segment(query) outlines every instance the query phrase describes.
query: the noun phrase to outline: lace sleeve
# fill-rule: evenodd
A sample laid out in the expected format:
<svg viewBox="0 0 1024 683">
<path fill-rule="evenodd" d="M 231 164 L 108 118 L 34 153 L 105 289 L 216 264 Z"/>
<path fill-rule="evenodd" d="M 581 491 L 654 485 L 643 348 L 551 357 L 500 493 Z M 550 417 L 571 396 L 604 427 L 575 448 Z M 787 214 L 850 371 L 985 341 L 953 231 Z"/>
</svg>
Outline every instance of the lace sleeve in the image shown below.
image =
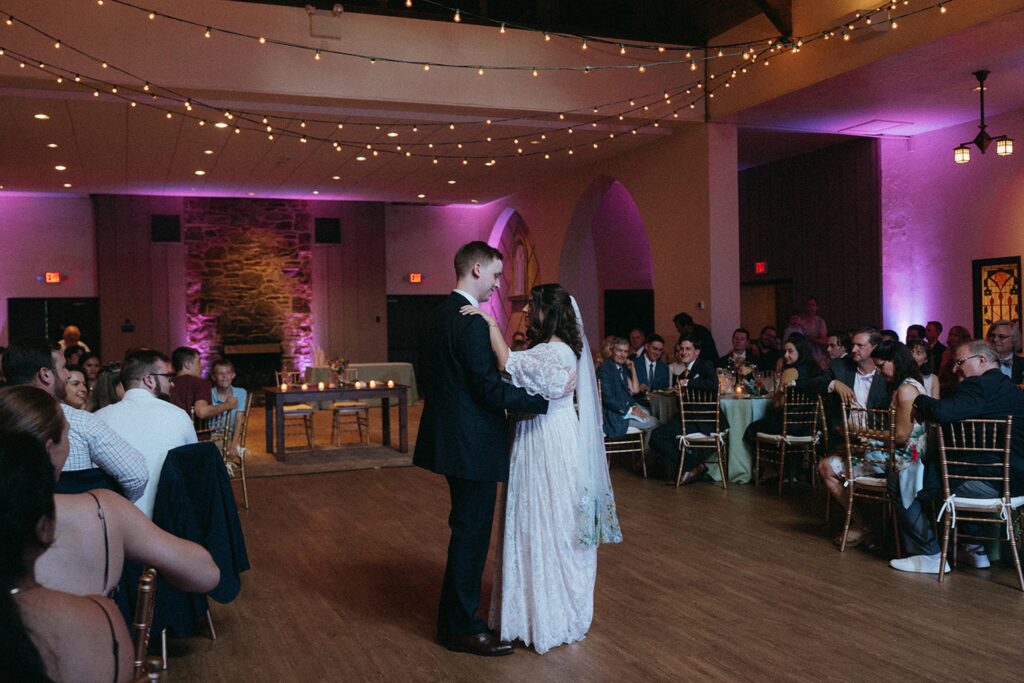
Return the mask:
<svg viewBox="0 0 1024 683">
<path fill-rule="evenodd" d="M 577 377 L 575 354 L 565 344 L 545 343 L 524 351 L 516 351 L 510 352 L 505 370 L 514 386 L 525 389 L 530 394 L 539 395 L 551 400 L 571 394 L 575 388 Z"/>
</svg>

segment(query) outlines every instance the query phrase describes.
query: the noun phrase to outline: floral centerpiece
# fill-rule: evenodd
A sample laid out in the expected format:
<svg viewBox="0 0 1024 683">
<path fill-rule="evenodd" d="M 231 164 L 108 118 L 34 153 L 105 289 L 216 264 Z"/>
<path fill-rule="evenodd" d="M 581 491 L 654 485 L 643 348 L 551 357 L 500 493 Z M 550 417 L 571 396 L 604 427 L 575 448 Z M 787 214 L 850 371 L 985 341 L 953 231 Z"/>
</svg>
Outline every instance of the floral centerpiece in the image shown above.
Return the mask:
<svg viewBox="0 0 1024 683">
<path fill-rule="evenodd" d="M 327 366 L 334 372 L 339 374 L 345 371 L 349 363 L 347 359 L 339 356 L 328 361 Z"/>
<path fill-rule="evenodd" d="M 734 362 L 733 369 L 735 377 L 734 391 L 737 393 L 746 393 L 752 395 L 756 395 L 761 392 L 758 385 L 757 370 L 754 365 L 746 362 Z"/>
</svg>

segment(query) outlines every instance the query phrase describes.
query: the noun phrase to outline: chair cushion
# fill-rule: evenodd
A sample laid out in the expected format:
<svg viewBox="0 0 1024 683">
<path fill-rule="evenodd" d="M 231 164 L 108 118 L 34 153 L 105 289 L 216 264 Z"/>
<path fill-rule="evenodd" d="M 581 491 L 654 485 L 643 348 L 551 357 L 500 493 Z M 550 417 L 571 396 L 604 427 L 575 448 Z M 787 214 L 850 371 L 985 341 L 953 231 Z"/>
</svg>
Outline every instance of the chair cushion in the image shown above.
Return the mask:
<svg viewBox="0 0 1024 683">
<path fill-rule="evenodd" d="M 634 426 L 629 426 L 626 431 L 627 436 L 628 435 L 641 434 L 644 432 L 643 431 Z"/>
<path fill-rule="evenodd" d="M 1003 498 L 988 498 L 984 499 L 974 498 L 966 498 L 957 496 L 951 501 L 958 510 L 994 511 L 999 510 L 1003 503 Z M 1024 496 L 1011 497 L 1011 508 L 1016 509 L 1024 505 Z"/>
<path fill-rule="evenodd" d="M 364 402 L 351 400 L 352 401 L 336 401 L 332 403 L 332 409 L 352 408 L 357 409 L 368 409 L 368 404 Z"/>
<path fill-rule="evenodd" d="M 862 476 L 854 478 L 854 483 L 859 486 L 874 488 L 885 488 L 887 483 L 885 477 Z"/>
<path fill-rule="evenodd" d="M 771 434 L 760 432 L 756 432 L 756 440 L 780 445 L 784 439 L 788 445 L 807 445 L 817 443 L 818 439 L 818 435 L 810 436 L 788 436 L 784 437 L 779 434 Z"/>
<path fill-rule="evenodd" d="M 314 409 L 311 405 L 302 403 L 296 404 L 288 404 L 283 407 L 284 412 L 289 413 L 312 413 Z"/>
</svg>

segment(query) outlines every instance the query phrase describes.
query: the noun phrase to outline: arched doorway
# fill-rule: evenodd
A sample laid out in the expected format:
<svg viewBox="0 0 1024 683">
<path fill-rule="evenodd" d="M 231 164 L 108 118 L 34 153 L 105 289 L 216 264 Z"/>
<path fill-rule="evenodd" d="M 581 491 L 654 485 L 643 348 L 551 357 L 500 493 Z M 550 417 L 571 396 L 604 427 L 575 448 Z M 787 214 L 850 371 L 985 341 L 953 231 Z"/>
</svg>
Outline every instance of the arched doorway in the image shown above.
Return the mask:
<svg viewBox="0 0 1024 683">
<path fill-rule="evenodd" d="M 497 298 L 491 301 L 492 314 L 505 333 L 505 339 L 510 340 L 514 332 L 522 330 L 522 308 L 531 289 L 536 283 L 539 272 L 539 267 L 527 224 L 514 208 L 506 208 L 499 216 L 494 225 L 488 240 L 489 245 L 500 250 L 504 256 L 501 283 Z"/>
<path fill-rule="evenodd" d="M 653 322 L 653 269 L 650 241 L 638 207 L 627 189 L 613 178 L 603 176 L 594 180 L 581 197 L 573 213 L 560 256 L 559 281 L 575 294 L 581 310 L 592 346 L 597 349 L 607 327 L 609 333 L 626 334 L 631 326 L 645 327 L 649 333 Z M 617 315 L 608 317 L 632 322 L 606 325 L 606 302 L 617 310 Z"/>
</svg>

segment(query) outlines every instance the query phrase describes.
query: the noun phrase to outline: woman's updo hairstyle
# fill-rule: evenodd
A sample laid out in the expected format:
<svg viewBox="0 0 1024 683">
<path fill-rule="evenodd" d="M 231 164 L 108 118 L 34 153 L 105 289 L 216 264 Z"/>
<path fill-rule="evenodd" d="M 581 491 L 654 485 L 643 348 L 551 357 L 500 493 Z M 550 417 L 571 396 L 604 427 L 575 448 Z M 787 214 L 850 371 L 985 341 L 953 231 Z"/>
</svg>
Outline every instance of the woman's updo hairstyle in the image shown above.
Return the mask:
<svg viewBox="0 0 1024 683">
<path fill-rule="evenodd" d="M 582 353 L 582 341 L 571 299 L 569 292 L 556 282 L 536 286 L 532 288 L 529 299 L 531 324 L 526 333 L 530 347 L 549 341 L 553 336 L 557 336 L 572 349 L 578 359 Z"/>
</svg>

